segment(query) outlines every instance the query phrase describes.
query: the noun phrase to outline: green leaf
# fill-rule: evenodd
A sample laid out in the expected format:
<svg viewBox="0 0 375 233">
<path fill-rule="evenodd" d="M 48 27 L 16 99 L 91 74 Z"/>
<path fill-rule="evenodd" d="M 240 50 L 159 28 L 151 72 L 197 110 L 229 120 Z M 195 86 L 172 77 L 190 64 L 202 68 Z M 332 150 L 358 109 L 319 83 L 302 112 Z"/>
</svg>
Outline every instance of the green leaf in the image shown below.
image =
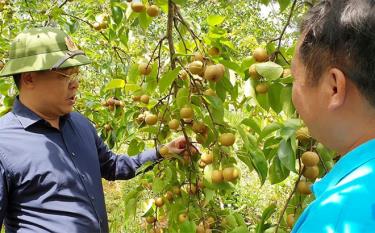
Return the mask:
<svg viewBox="0 0 375 233">
<path fill-rule="evenodd" d="M 255 63 L 255 61 L 253 57 L 252 56 L 244 58 L 241 65 L 241 69 L 242 71 L 246 71 L 247 73 L 247 71 L 251 65 Z"/>
<path fill-rule="evenodd" d="M 245 118 L 247 119 L 242 120 L 241 124 L 247 125 L 248 126 L 252 129 L 259 134 L 261 133 L 261 130 L 258 124 L 254 119 L 250 118 Z"/>
<path fill-rule="evenodd" d="M 0 80 L 0 81 L 0 94 L 3 95 L 7 95 L 8 93 L 9 88 L 10 90 L 11 84 L 9 83 L 4 82 L 6 81 Z"/>
<path fill-rule="evenodd" d="M 188 104 L 189 100 L 189 90 L 186 88 L 180 88 L 177 93 L 176 102 L 178 107 L 181 108 L 185 105 Z"/>
<path fill-rule="evenodd" d="M 137 83 L 138 79 L 140 75 L 138 69 L 138 65 L 136 64 L 132 64 L 129 69 L 128 76 L 128 81 L 131 83 Z"/>
<path fill-rule="evenodd" d="M 213 107 L 215 109 L 224 111 L 223 104 L 223 103 L 219 97 L 215 96 L 204 96 L 203 98 L 207 101 L 209 105 Z"/>
<path fill-rule="evenodd" d="M 139 14 L 139 18 L 140 24 L 143 29 L 147 29 L 152 22 L 152 18 L 147 16 L 146 11 L 142 12 L 137 14 Z"/>
<path fill-rule="evenodd" d="M 214 26 L 219 25 L 223 22 L 225 18 L 224 16 L 216 15 L 211 15 L 207 17 L 207 21 L 210 26 Z"/>
<path fill-rule="evenodd" d="M 207 102 L 208 104 L 211 111 L 212 111 L 212 115 L 216 123 L 222 123 L 224 118 L 224 111 L 223 104 L 220 98 L 216 96 L 205 96 L 203 97 Z"/>
<path fill-rule="evenodd" d="M 264 110 L 268 111 L 270 106 L 269 105 L 269 100 L 268 93 L 264 93 L 266 94 L 258 94 L 257 93 L 256 98 L 259 104 Z"/>
<path fill-rule="evenodd" d="M 263 63 L 259 63 L 255 65 L 256 71 L 262 76 L 266 79 L 272 81 L 270 80 L 274 80 L 279 79 L 283 72 L 283 68 L 279 65 L 273 62 L 265 62 Z"/>
<path fill-rule="evenodd" d="M 140 142 L 139 142 L 135 139 L 133 139 L 129 144 L 128 151 L 128 155 L 131 156 L 135 155 L 139 153 L 140 153 L 143 148 L 141 148 Z"/>
<path fill-rule="evenodd" d="M 283 105 L 283 104 L 280 98 L 281 92 L 283 88 L 282 84 L 276 83 L 270 86 L 270 90 L 268 91 L 269 101 L 271 107 L 276 113 L 280 113 L 282 109 Z"/>
<path fill-rule="evenodd" d="M 195 232 L 196 230 L 195 224 L 194 222 L 186 221 L 180 225 L 180 233 L 188 233 Z"/>
<path fill-rule="evenodd" d="M 159 81 L 159 87 L 160 93 L 163 93 L 166 89 L 170 88 L 170 87 L 173 82 L 177 77 L 178 73 L 180 70 L 180 68 L 176 68 L 178 69 L 171 70 L 164 74 Z"/>
<path fill-rule="evenodd" d="M 276 205 L 274 204 L 272 204 L 266 208 L 263 212 L 261 219 L 261 220 L 258 224 L 256 228 L 256 233 L 262 233 L 267 229 L 270 227 L 265 224 L 268 219 L 276 212 Z"/>
<path fill-rule="evenodd" d="M 289 176 L 290 172 L 287 168 L 282 165 L 280 160 L 279 157 L 275 156 L 270 167 L 269 172 L 269 179 L 271 183 L 272 184 L 276 184 L 284 180 Z"/>
<path fill-rule="evenodd" d="M 259 140 L 269 135 L 273 132 L 281 128 L 282 126 L 283 125 L 277 122 L 274 122 L 270 124 L 265 127 L 264 128 L 262 131 L 261 135 L 260 133 L 260 138 Z"/>
<path fill-rule="evenodd" d="M 121 79 L 112 79 L 107 85 L 104 90 L 106 91 L 111 89 L 124 88 L 125 84 L 125 81 Z"/>
<path fill-rule="evenodd" d="M 235 46 L 231 41 L 227 40 L 220 40 L 220 42 L 223 46 L 224 45 L 233 50 L 235 50 Z"/>
<path fill-rule="evenodd" d="M 116 6 L 113 6 L 112 9 L 112 17 L 115 23 L 116 24 L 120 24 L 123 18 L 123 11 L 120 7 Z"/>
<path fill-rule="evenodd" d="M 242 160 L 247 162 L 246 156 L 251 159 L 251 164 L 257 172 L 262 184 L 265 182 L 267 176 L 268 168 L 268 164 L 265 157 L 263 153 L 256 145 L 252 144 L 243 128 L 239 125 L 237 129 L 244 142 L 244 147 L 246 150 L 247 156 L 246 154 L 240 155 L 239 153 L 238 157 Z"/>
<path fill-rule="evenodd" d="M 281 128 L 280 132 L 280 136 L 285 140 L 287 140 L 292 137 L 295 133 L 296 129 L 294 128 L 288 127 L 284 127 L 282 128 Z"/>
<path fill-rule="evenodd" d="M 247 228 L 246 226 L 240 226 L 238 227 L 237 227 L 231 231 L 229 232 L 232 233 L 248 233 L 250 232 Z"/>
<path fill-rule="evenodd" d="M 224 66 L 237 72 L 240 73 L 242 72 L 241 67 L 236 63 L 232 61 L 227 60 L 223 60 L 222 62 L 221 60 L 221 64 L 225 65 Z"/>
<path fill-rule="evenodd" d="M 153 192 L 158 193 L 162 192 L 164 188 L 164 184 L 165 184 L 163 180 L 162 179 L 157 177 L 157 179 L 156 177 L 153 181 L 152 188 Z"/>
<path fill-rule="evenodd" d="M 328 149 L 329 148 L 324 147 L 324 145 L 320 143 L 319 142 L 316 148 L 316 149 L 323 161 L 332 161 L 332 160 L 336 155 L 337 154 L 333 151 Z"/>
<path fill-rule="evenodd" d="M 283 110 L 288 116 L 292 116 L 294 114 L 295 110 L 294 106 L 292 102 L 292 87 L 290 86 L 288 86 L 283 88 L 280 95 L 280 99 L 283 103 Z"/>
<path fill-rule="evenodd" d="M 290 0 L 278 0 L 278 2 L 280 6 L 280 12 L 283 12 L 287 7 L 290 3 Z"/>
<path fill-rule="evenodd" d="M 132 92 L 137 91 L 142 89 L 139 85 L 135 84 L 125 84 L 125 89 L 126 91 L 130 91 Z"/>
<path fill-rule="evenodd" d="M 295 152 L 293 151 L 290 140 L 282 140 L 280 143 L 279 149 L 278 152 L 278 156 L 282 164 L 291 171 L 297 172 L 296 171 L 295 165 L 296 157 Z"/>
<path fill-rule="evenodd" d="M 236 219 L 233 215 L 227 215 L 223 220 L 223 222 L 226 224 L 223 224 L 223 227 L 227 229 L 232 229 L 238 226 Z"/>
<path fill-rule="evenodd" d="M 271 0 L 260 0 L 262 4 L 267 5 L 269 4 Z"/>
<path fill-rule="evenodd" d="M 187 1 L 188 0 L 174 0 L 173 2 L 180 5 L 185 5 Z"/>
<path fill-rule="evenodd" d="M 125 217 L 126 215 L 129 219 L 135 216 L 137 208 L 137 198 L 133 198 L 128 200 L 125 206 Z"/>
</svg>

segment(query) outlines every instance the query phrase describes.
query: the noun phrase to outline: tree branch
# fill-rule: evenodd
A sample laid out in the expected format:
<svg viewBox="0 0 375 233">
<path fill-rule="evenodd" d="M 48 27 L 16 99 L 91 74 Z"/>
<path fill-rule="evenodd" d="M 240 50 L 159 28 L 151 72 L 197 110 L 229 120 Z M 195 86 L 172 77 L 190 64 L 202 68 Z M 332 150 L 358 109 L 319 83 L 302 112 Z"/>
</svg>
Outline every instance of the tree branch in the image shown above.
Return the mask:
<svg viewBox="0 0 375 233">
<path fill-rule="evenodd" d="M 28 12 L 31 18 L 33 24 L 35 21 L 31 12 L 30 7 L 27 0 L 24 0 L 28 9 Z"/>
<path fill-rule="evenodd" d="M 175 51 L 173 40 L 173 20 L 175 12 L 175 6 L 172 0 L 168 0 L 168 16 L 167 31 L 167 35 L 170 53 L 171 66 L 172 70 L 176 68 L 175 57 L 174 59 Z"/>
<path fill-rule="evenodd" d="M 92 24 L 88 21 L 80 18 L 74 15 L 69 14 L 64 12 L 64 13 L 61 14 L 64 15 L 65 15 L 73 18 L 83 22 L 90 26 L 92 28 L 94 28 L 93 24 Z M 102 32 L 100 30 L 99 33 L 109 42 L 110 42 L 109 38 Z"/>
<path fill-rule="evenodd" d="M 57 7 L 61 8 L 69 1 L 67 0 L 66 0 Z"/>
<path fill-rule="evenodd" d="M 280 216 L 277 224 L 276 225 L 275 233 L 277 233 L 282 220 L 285 212 L 288 206 L 290 201 L 297 189 L 298 184 L 303 174 L 303 172 L 300 172 L 299 176 L 296 182 L 295 183 L 293 190 L 290 194 L 280 214 Z"/>
<path fill-rule="evenodd" d="M 285 24 L 281 33 L 280 36 L 268 42 L 268 44 L 275 41 L 278 41 L 278 45 L 276 50 L 273 55 L 275 58 L 279 53 L 282 56 L 285 61 L 289 64 L 289 63 L 283 55 L 280 50 L 281 46 L 281 43 L 284 36 L 287 28 L 289 27 L 294 10 L 297 2 L 297 0 L 294 0 L 291 7 L 286 24 Z"/>
</svg>

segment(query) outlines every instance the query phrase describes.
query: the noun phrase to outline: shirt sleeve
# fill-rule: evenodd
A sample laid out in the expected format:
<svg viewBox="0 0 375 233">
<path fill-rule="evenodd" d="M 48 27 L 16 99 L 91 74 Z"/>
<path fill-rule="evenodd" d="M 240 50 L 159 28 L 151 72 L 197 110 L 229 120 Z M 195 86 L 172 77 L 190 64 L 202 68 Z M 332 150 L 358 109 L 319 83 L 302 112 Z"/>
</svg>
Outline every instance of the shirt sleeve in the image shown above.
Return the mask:
<svg viewBox="0 0 375 233">
<path fill-rule="evenodd" d="M 102 178 L 109 180 L 122 180 L 129 179 L 134 177 L 137 169 L 145 163 L 149 161 L 155 161 L 158 159 L 157 150 L 153 149 L 146 150 L 136 156 L 120 155 L 113 153 L 98 135 L 94 128 L 95 134 L 95 138 L 97 150 L 99 158 L 101 172 Z"/>
<path fill-rule="evenodd" d="M 8 193 L 7 182 L 6 178 L 5 171 L 1 162 L 0 163 L 0 205 L 0 231 L 5 217 L 5 216 L 8 203 Z"/>
</svg>

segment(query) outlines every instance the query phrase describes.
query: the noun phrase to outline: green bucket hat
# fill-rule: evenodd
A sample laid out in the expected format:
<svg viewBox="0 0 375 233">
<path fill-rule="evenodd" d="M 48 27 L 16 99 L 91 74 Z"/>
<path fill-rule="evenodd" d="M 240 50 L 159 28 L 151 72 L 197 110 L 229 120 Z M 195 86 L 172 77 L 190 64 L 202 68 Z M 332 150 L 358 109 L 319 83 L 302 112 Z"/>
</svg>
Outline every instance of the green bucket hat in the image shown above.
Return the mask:
<svg viewBox="0 0 375 233">
<path fill-rule="evenodd" d="M 67 34 L 57 28 L 45 27 L 43 28 L 34 28 L 21 33 L 15 38 L 11 45 L 9 56 L 10 60 L 4 66 L 0 73 L 0 77 L 9 76 L 16 74 L 33 71 L 50 70 L 60 68 L 64 68 L 85 65 L 91 63 L 88 57 L 80 50 L 78 48 Z"/>
</svg>

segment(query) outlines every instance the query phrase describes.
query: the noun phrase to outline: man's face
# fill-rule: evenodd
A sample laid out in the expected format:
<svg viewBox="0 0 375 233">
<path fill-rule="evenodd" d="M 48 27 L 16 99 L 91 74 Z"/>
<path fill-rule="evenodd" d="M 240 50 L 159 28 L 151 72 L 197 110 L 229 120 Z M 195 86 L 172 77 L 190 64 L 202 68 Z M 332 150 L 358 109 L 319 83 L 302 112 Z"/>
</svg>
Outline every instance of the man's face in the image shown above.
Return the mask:
<svg viewBox="0 0 375 233">
<path fill-rule="evenodd" d="M 60 69 L 52 71 L 48 71 L 36 72 L 35 77 L 35 85 L 33 91 L 35 97 L 39 105 L 40 110 L 52 116 L 62 116 L 71 112 L 75 103 L 76 97 L 76 93 L 79 86 L 78 80 L 71 79 L 70 77 L 74 77 L 79 71 L 77 67 L 73 67 L 75 68 Z"/>
<path fill-rule="evenodd" d="M 326 106 L 326 100 L 324 100 L 324 94 L 320 83 L 316 85 L 313 85 L 308 82 L 308 75 L 305 66 L 300 59 L 298 51 L 300 46 L 297 46 L 296 51 L 292 63 L 292 72 L 294 79 L 292 93 L 292 99 L 295 107 L 300 116 L 305 123 L 313 137 L 319 140 L 324 140 L 324 131 L 327 129 L 325 120 L 327 115 L 327 109 L 323 106 Z"/>
</svg>

